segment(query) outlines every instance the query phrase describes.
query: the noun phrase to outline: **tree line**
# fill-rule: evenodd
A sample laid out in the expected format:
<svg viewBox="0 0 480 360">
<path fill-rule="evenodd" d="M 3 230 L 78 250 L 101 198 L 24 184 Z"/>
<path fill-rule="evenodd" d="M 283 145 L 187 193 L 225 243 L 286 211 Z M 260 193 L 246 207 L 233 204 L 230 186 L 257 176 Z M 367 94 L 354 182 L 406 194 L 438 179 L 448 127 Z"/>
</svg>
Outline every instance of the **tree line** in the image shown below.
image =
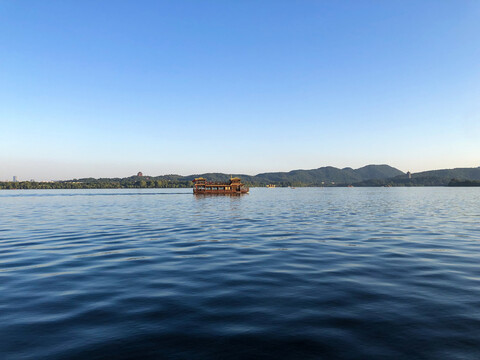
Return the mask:
<svg viewBox="0 0 480 360">
<path fill-rule="evenodd" d="M 87 179 L 45 182 L 26 181 L 14 182 L 0 182 L 0 189 L 102 189 L 143 188 L 190 188 L 194 186 L 192 180 L 179 178 L 175 179 L 148 178 L 140 177 L 130 177 L 128 178 L 103 179 L 85 178 Z M 449 179 L 441 177 L 431 176 L 427 176 L 408 178 L 405 176 L 397 176 L 397 177 L 386 179 L 373 179 L 355 183 L 341 182 L 337 183 L 333 182 L 319 182 L 285 181 L 269 182 L 279 187 L 343 187 L 349 185 L 353 185 L 356 187 L 372 187 L 391 186 L 395 187 L 426 186 L 480 186 L 480 181 L 476 180 L 467 180 Z M 251 179 L 244 182 L 248 187 L 264 187 L 269 183 L 262 181 L 256 181 Z M 228 182 L 225 180 L 217 182 Z"/>
<path fill-rule="evenodd" d="M 64 181 L 42 182 L 21 181 L 19 182 L 0 182 L 0 189 L 107 189 L 136 188 L 190 188 L 194 184 L 190 181 L 160 180 L 141 180 L 131 179 L 109 180 L 97 180 L 93 179 L 88 181 L 80 181 L 72 180 Z"/>
</svg>

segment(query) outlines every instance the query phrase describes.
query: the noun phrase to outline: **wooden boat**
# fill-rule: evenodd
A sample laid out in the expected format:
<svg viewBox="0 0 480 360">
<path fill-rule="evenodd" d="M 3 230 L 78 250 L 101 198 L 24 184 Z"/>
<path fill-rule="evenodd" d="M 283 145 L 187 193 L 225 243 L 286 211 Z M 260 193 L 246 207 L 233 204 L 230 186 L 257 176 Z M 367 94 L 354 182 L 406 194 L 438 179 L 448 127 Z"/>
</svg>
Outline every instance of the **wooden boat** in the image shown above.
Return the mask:
<svg viewBox="0 0 480 360">
<path fill-rule="evenodd" d="M 265 186 L 268 188 L 274 188 L 277 186 L 273 184 L 269 184 Z"/>
<path fill-rule="evenodd" d="M 220 194 L 231 195 L 244 194 L 249 192 L 249 188 L 242 184 L 240 178 L 236 177 L 230 179 L 229 183 L 225 183 L 207 182 L 205 178 L 195 178 L 193 181 L 194 184 L 193 189 L 193 194 Z"/>
</svg>

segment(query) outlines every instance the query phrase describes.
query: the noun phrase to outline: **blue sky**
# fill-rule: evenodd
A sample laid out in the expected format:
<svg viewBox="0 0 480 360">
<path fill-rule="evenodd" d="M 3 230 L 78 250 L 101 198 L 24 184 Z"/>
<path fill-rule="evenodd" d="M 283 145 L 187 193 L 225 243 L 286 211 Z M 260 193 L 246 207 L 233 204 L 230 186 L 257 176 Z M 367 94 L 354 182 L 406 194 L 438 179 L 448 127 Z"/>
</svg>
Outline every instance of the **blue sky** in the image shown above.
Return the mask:
<svg viewBox="0 0 480 360">
<path fill-rule="evenodd" d="M 0 1 L 0 181 L 16 175 L 21 179 L 65 179 L 79 177 L 129 176 L 139 171 L 151 175 L 174 173 L 185 174 L 213 171 L 255 174 L 259 172 L 317 168 L 322 166 L 357 167 L 374 163 L 387 163 L 404 171 L 417 171 L 439 168 L 480 166 L 480 1 L 313 1 L 64 1 L 20 1 Z"/>
</svg>

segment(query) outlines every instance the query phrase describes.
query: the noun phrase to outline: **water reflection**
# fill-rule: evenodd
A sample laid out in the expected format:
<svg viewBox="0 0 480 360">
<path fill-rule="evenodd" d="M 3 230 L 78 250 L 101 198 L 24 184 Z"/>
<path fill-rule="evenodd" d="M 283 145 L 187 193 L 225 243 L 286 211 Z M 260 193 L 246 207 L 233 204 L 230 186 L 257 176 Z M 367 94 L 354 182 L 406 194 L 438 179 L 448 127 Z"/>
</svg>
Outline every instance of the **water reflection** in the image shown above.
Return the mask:
<svg viewBox="0 0 480 360">
<path fill-rule="evenodd" d="M 197 196 L 177 189 L 156 191 L 121 190 L 83 191 L 0 192 L 2 207 L 0 214 L 0 353 L 2 358 L 199 358 L 423 358 L 480 358 L 480 318 L 478 314 L 480 290 L 478 206 L 480 195 L 478 190 L 440 188 L 402 189 L 266 189 L 254 188 L 245 196 Z"/>
</svg>

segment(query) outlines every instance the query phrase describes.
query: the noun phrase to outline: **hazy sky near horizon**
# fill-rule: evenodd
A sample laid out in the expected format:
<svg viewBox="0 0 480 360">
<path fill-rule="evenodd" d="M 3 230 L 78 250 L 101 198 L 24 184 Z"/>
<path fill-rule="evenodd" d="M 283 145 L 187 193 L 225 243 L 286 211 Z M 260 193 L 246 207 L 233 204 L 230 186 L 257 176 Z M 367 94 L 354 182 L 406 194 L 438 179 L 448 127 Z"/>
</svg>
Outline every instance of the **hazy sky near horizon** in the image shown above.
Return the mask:
<svg viewBox="0 0 480 360">
<path fill-rule="evenodd" d="M 369 164 L 389 164 L 407 172 L 440 168 L 480 166 L 480 1 L 455 1 L 380 1 L 272 1 L 107 1 L 23 1 L 3 0 L 0 5 L 0 180 L 12 178 L 45 180 L 87 177 L 125 177 L 140 171 L 150 175 L 174 173 L 187 174 L 213 171 L 254 174 L 261 172 L 317 168 L 326 165 L 357 168 Z"/>
</svg>

